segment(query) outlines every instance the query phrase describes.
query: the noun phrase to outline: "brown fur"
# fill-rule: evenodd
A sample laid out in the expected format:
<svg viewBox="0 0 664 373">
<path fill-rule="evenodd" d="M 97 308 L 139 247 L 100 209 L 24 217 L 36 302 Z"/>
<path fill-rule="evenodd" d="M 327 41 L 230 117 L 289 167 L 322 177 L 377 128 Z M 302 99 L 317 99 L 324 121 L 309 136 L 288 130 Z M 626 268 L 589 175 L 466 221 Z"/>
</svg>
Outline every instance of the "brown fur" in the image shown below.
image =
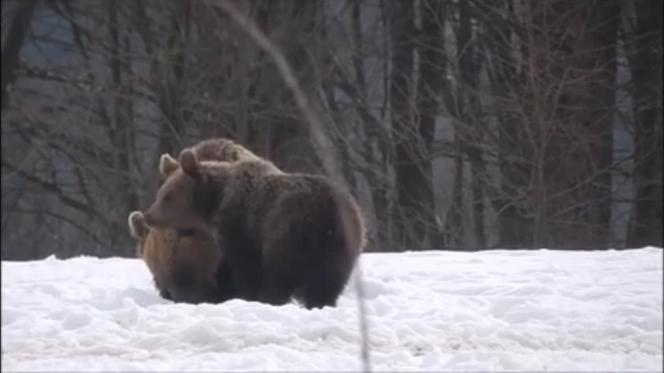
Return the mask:
<svg viewBox="0 0 664 373">
<path fill-rule="evenodd" d="M 325 177 L 302 174 L 286 174 L 274 171 L 270 162 L 260 160 L 246 160 L 234 163 L 207 161 L 199 162 L 194 151 L 186 150 L 181 153 L 179 161 L 181 167 L 170 176 L 159 190 L 155 201 L 146 213 L 146 220 L 151 226 L 212 232 L 228 263 L 233 283 L 242 297 L 274 304 L 284 304 L 294 297 L 304 303 L 307 308 L 333 306 L 345 286 L 364 243 L 364 226 L 360 211 L 352 196 L 341 194 Z"/>
<path fill-rule="evenodd" d="M 196 303 L 204 301 L 222 301 L 234 296 L 234 292 L 227 268 L 220 251 L 209 232 L 189 230 L 186 235 L 173 229 L 151 229 L 146 225 L 141 212 L 133 212 L 128 219 L 132 234 L 138 241 L 138 255 L 143 258 L 153 276 L 156 286 L 163 297 L 177 301 Z M 190 148 L 202 159 L 234 162 L 245 159 L 250 160 L 260 159 L 257 155 L 231 140 L 222 138 L 215 138 L 202 141 Z M 179 162 L 166 153 L 161 156 L 159 167 L 160 176 L 163 181 L 180 168 Z M 270 163 L 276 173 L 279 170 Z"/>
<path fill-rule="evenodd" d="M 152 229 L 148 227 L 141 212 L 135 211 L 129 215 L 128 221 L 131 234 L 138 241 L 137 254 L 144 260 L 153 276 L 154 282 L 162 297 L 178 302 L 196 303 L 205 302 L 219 302 L 230 298 L 234 295 L 229 288 L 221 288 L 219 281 L 219 265 L 223 260 L 221 251 L 217 248 L 210 236 L 198 234 L 194 231 L 183 234 L 173 229 Z M 226 281 L 226 286 L 230 285 L 230 281 Z"/>
<path fill-rule="evenodd" d="M 195 154 L 197 159 L 201 161 L 220 161 L 233 162 L 245 160 L 261 160 L 261 158 L 246 148 L 236 143 L 229 139 L 223 138 L 214 138 L 212 139 L 204 140 L 189 148 Z M 161 157 L 159 167 L 160 175 L 163 181 L 176 170 L 180 167 L 179 162 L 167 153 L 164 153 Z M 279 170 L 272 164 L 275 172 Z"/>
</svg>

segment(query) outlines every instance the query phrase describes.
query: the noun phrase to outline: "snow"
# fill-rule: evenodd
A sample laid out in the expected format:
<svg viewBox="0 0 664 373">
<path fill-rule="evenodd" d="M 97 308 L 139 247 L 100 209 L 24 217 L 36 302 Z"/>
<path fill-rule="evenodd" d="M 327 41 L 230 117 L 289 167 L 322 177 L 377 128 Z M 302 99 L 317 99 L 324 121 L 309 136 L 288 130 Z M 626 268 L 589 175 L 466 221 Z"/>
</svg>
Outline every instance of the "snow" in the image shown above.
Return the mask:
<svg viewBox="0 0 664 373">
<path fill-rule="evenodd" d="M 492 251 L 468 253 L 436 251 L 362 255 L 362 261 L 370 335 L 371 362 L 374 371 L 487 371 L 491 370 L 564 371 L 662 371 L 662 249 L 650 248 L 622 251 L 569 252 L 545 250 L 521 251 Z M 218 305 L 175 304 L 158 296 L 146 266 L 138 259 L 79 257 L 67 260 L 52 258 L 29 262 L 2 262 L 2 370 L 119 371 L 221 371 L 238 370 L 357 371 L 361 369 L 357 305 L 352 282 L 340 299 L 338 307 L 310 311 L 293 304 L 278 307 L 237 300 Z"/>
</svg>

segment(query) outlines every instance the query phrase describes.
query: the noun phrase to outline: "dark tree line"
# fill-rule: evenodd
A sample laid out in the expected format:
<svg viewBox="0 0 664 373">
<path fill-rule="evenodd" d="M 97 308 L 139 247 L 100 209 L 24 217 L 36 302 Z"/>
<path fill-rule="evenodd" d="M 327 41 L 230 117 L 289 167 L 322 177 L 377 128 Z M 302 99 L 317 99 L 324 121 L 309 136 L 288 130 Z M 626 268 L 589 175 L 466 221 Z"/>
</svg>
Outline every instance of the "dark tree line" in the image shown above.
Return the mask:
<svg viewBox="0 0 664 373">
<path fill-rule="evenodd" d="M 365 209 L 370 229 L 370 250 L 387 251 L 453 248 L 594 248 L 662 246 L 662 2 L 657 0 L 442 1 L 438 0 L 246 0 L 235 3 L 280 49 L 294 69 L 312 107 L 321 119 L 344 178 Z M 233 138 L 288 171 L 323 173 L 313 136 L 271 58 L 211 0 L 110 0 L 106 1 L 10 0 L 2 2 L 2 259 L 30 259 L 51 255 L 134 255 L 126 224 L 128 212 L 148 206 L 158 185 L 157 162 L 161 153 L 173 153 L 206 137 L 221 136 Z"/>
</svg>

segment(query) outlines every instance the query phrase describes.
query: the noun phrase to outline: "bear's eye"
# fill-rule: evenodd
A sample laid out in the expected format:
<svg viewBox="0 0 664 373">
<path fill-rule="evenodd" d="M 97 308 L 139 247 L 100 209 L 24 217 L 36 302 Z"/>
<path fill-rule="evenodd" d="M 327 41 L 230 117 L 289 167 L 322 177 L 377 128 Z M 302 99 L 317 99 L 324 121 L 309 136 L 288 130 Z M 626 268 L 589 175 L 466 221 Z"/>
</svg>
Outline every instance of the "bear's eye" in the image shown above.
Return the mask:
<svg viewBox="0 0 664 373">
<path fill-rule="evenodd" d="M 163 198 L 163 202 L 166 203 L 170 203 L 172 199 L 172 197 L 170 193 L 167 193 Z"/>
</svg>

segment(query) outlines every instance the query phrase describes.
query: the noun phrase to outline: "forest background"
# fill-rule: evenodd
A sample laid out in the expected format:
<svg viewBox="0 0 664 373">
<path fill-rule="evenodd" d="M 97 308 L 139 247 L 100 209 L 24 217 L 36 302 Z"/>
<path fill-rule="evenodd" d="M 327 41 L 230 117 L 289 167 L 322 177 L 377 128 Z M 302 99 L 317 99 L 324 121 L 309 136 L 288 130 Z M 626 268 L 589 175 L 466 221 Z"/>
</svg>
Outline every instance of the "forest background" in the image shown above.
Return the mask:
<svg viewBox="0 0 664 373">
<path fill-rule="evenodd" d="M 462 0 L 256 0 L 234 1 L 287 57 L 321 122 L 334 151 L 322 155 L 272 59 L 211 0 L 78 0 L 66 1 L 8 0 L 2 2 L 2 260 L 26 260 L 55 255 L 135 256 L 126 221 L 130 211 L 148 207 L 158 186 L 157 165 L 161 153 L 176 155 L 182 148 L 209 137 L 230 137 L 289 172 L 323 173 L 320 157 L 333 157 L 341 165 L 344 180 L 363 207 L 369 227 L 369 251 L 511 248 L 593 249 L 662 246 L 662 1 L 654 0 Z"/>
</svg>

